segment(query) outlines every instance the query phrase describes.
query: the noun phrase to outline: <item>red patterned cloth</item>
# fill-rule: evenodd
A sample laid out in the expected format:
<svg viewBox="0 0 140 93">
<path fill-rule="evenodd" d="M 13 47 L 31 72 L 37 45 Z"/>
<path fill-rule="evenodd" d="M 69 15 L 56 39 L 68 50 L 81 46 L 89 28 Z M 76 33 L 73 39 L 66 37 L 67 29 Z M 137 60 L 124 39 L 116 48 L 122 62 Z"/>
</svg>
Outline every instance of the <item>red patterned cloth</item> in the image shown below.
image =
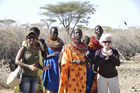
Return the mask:
<svg viewBox="0 0 140 93">
<path fill-rule="evenodd" d="M 90 41 L 89 46 L 90 46 L 92 50 L 101 49 L 102 47 L 99 42 L 96 38 L 95 36 L 91 36 L 90 39 Z"/>
</svg>

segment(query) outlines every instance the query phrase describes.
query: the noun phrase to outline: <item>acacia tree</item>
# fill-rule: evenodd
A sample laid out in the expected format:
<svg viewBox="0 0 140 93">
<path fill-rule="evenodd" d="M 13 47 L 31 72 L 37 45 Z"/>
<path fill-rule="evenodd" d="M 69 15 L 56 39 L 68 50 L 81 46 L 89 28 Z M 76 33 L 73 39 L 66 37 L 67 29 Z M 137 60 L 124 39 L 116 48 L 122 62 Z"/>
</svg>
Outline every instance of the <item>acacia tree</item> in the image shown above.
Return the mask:
<svg viewBox="0 0 140 93">
<path fill-rule="evenodd" d="M 17 21 L 10 19 L 2 19 L 4 20 L 0 20 L 0 24 L 1 23 L 6 26 L 9 26 Z"/>
<path fill-rule="evenodd" d="M 41 20 L 47 27 L 49 29 L 51 25 L 52 24 L 57 21 L 55 20 L 57 19 L 41 19 Z"/>
<path fill-rule="evenodd" d="M 84 2 L 74 1 L 72 2 L 68 2 L 55 4 L 53 5 L 49 4 L 43 7 L 41 7 L 41 9 L 45 9 L 45 10 L 42 14 L 47 16 L 49 17 L 53 17 L 58 19 L 65 29 L 67 32 L 69 36 L 69 30 L 70 32 L 69 28 L 72 26 L 73 26 L 72 29 L 73 31 L 78 23 L 83 23 L 88 24 L 88 20 L 90 19 L 90 15 L 93 14 L 94 14 L 95 10 L 95 6 L 92 4 L 89 3 L 91 2 Z"/>
<path fill-rule="evenodd" d="M 103 26 L 104 31 L 109 32 L 109 31 L 113 31 L 111 27 L 107 26 Z"/>
<path fill-rule="evenodd" d="M 88 28 L 81 24 L 76 26 L 78 27 L 76 28 L 84 29 Z"/>
</svg>

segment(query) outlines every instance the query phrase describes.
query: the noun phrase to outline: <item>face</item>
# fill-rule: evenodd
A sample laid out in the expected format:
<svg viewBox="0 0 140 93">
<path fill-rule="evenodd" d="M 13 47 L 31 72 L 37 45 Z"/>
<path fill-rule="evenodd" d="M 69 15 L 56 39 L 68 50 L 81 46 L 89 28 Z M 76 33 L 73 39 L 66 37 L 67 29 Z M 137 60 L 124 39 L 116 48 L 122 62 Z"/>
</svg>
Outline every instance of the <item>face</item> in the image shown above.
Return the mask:
<svg viewBox="0 0 140 93">
<path fill-rule="evenodd" d="M 31 34 L 27 36 L 27 41 L 31 46 L 35 45 L 36 41 L 36 35 L 35 34 Z"/>
<path fill-rule="evenodd" d="M 111 43 L 111 38 L 106 38 L 101 42 L 104 44 L 102 44 L 104 48 L 109 49 L 111 47 L 112 41 Z"/>
<path fill-rule="evenodd" d="M 82 35 L 83 35 L 81 30 L 75 30 L 74 35 L 74 37 L 75 41 L 79 41 L 77 42 L 81 41 Z"/>
<path fill-rule="evenodd" d="M 58 37 L 58 31 L 54 29 L 51 29 L 50 35 L 52 39 L 57 39 Z"/>
<path fill-rule="evenodd" d="M 88 45 L 90 41 L 90 38 L 85 36 L 84 36 L 82 40 L 82 42 Z"/>
<path fill-rule="evenodd" d="M 98 35 L 96 36 L 100 38 L 103 32 L 103 31 L 102 27 L 98 26 L 96 27 L 95 28 L 95 34 Z"/>
<path fill-rule="evenodd" d="M 74 34 L 72 32 L 70 39 L 71 37 L 71 40 L 74 40 Z"/>
</svg>

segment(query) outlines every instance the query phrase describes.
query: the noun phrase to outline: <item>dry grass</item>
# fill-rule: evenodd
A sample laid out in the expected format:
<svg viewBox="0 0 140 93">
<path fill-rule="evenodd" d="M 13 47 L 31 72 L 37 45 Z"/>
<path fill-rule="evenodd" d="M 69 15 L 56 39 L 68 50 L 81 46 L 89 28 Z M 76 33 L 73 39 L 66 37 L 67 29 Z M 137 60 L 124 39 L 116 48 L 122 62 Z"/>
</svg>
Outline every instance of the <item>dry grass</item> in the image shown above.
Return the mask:
<svg viewBox="0 0 140 93">
<path fill-rule="evenodd" d="M 136 55 L 136 53 L 140 53 L 140 43 L 139 42 L 140 38 L 139 40 L 140 36 L 140 30 L 127 30 L 125 31 L 115 31 L 115 33 L 112 33 L 114 38 L 114 44 L 116 48 L 118 48 L 123 55 L 123 57 L 124 55 L 126 59 L 130 59 L 132 57 Z"/>
<path fill-rule="evenodd" d="M 15 58 L 15 57 L 18 50 L 21 46 L 22 41 L 25 39 L 25 33 L 30 29 L 28 28 L 18 26 L 14 26 L 12 27 L 8 27 L 10 28 L 4 27 L 0 27 L 0 51 L 0 59 L 10 59 L 13 63 Z M 129 30 L 125 31 L 119 30 L 114 30 L 110 32 L 113 35 L 114 39 L 114 47 L 119 49 L 119 51 L 126 57 L 124 58 L 130 59 L 133 55 L 134 57 L 136 53 L 140 53 L 140 42 L 139 44 L 140 36 L 140 30 L 133 29 L 135 30 Z M 60 29 L 59 32 L 59 37 L 65 42 L 63 43 L 68 43 L 70 37 L 69 37 L 64 29 Z M 40 38 L 45 39 L 46 39 L 49 34 L 49 29 L 39 28 L 41 32 Z M 83 34 L 86 35 L 90 36 L 94 35 L 94 29 L 83 29 Z"/>
<path fill-rule="evenodd" d="M 9 63 L 13 63 L 14 65 L 14 60 L 18 50 L 21 46 L 22 41 L 25 39 L 25 34 L 29 29 L 30 28 L 25 29 L 24 27 L 14 26 L 15 27 L 10 27 L 8 28 L 4 27 L 0 27 L 0 51 L 1 49 L 0 53 L 1 57 L 0 55 L 0 76 L 4 76 L 0 78 L 0 84 L 4 85 L 5 88 L 9 88 L 8 87 L 6 84 L 5 86 L 6 80 L 10 71 L 8 65 L 9 67 Z M 134 56 L 138 53 L 140 53 L 140 42 L 139 44 L 140 36 L 140 30 L 139 30 L 133 29 L 135 30 L 129 30 L 125 31 L 119 30 L 114 30 L 110 32 L 113 36 L 114 38 L 114 47 L 118 49 L 122 53 L 125 58 L 129 59 L 133 56 Z M 124 64 L 118 68 L 119 72 L 120 86 L 122 91 L 124 91 L 121 93 L 131 93 L 130 90 L 130 89 L 134 89 L 133 88 L 136 83 L 135 77 L 134 78 L 132 76 L 138 76 L 138 73 L 137 68 L 135 73 L 128 74 L 134 70 L 134 69 L 134 67 L 138 67 L 137 65 L 140 63 L 134 65 L 134 66 L 131 63 L 133 62 L 128 62 Z M 69 37 L 63 28 L 59 32 L 59 37 L 66 43 L 68 43 L 69 39 Z M 40 38 L 46 39 L 49 34 L 49 32 L 47 29 L 39 28 L 41 32 Z M 83 30 L 83 34 L 86 35 L 90 36 L 94 35 L 94 29 L 88 29 L 90 30 L 85 29 L 87 30 Z M 129 67 L 131 66 L 133 66 L 130 68 L 133 68 L 131 71 L 128 71 L 129 68 L 128 69 L 125 67 Z M 131 82 L 127 82 L 131 80 L 134 81 L 132 85 Z M 131 77 L 133 78 L 129 78 L 130 77 Z M 128 90 L 127 88 L 128 86 Z M 4 64 L 6 65 L 3 65 Z M 136 75 L 133 75 L 134 74 Z"/>
</svg>

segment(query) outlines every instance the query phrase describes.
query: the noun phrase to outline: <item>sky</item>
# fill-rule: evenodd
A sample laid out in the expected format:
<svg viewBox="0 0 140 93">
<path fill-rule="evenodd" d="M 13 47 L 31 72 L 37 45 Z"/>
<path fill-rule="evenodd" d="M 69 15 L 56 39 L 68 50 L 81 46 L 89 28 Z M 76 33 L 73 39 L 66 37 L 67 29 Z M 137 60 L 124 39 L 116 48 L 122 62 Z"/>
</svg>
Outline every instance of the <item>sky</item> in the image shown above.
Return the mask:
<svg viewBox="0 0 140 93">
<path fill-rule="evenodd" d="M 92 15 L 91 18 L 90 22 L 88 26 L 93 28 L 97 25 L 105 26 L 109 26 L 113 28 L 122 28 L 134 26 L 139 26 L 140 28 L 140 8 L 139 3 L 140 5 L 140 0 L 90 0 L 90 3 L 97 5 L 98 5 L 98 7 L 95 13 L 95 14 Z M 41 15 L 42 11 L 40 8 L 41 7 L 46 5 L 44 4 L 56 4 L 59 2 L 65 2 L 66 0 L 4 0 L 0 0 L 0 20 L 5 19 L 11 19 L 15 20 L 18 24 L 27 24 L 38 23 L 40 22 L 40 18 L 41 19 L 47 18 L 45 16 Z M 78 0 L 80 1 L 86 1 L 88 0 Z M 123 23 L 126 22 L 127 24 L 127 26 Z M 66 1 L 75 1 L 73 0 L 68 0 Z M 54 24 L 57 26 L 59 26 L 59 24 Z"/>
</svg>

